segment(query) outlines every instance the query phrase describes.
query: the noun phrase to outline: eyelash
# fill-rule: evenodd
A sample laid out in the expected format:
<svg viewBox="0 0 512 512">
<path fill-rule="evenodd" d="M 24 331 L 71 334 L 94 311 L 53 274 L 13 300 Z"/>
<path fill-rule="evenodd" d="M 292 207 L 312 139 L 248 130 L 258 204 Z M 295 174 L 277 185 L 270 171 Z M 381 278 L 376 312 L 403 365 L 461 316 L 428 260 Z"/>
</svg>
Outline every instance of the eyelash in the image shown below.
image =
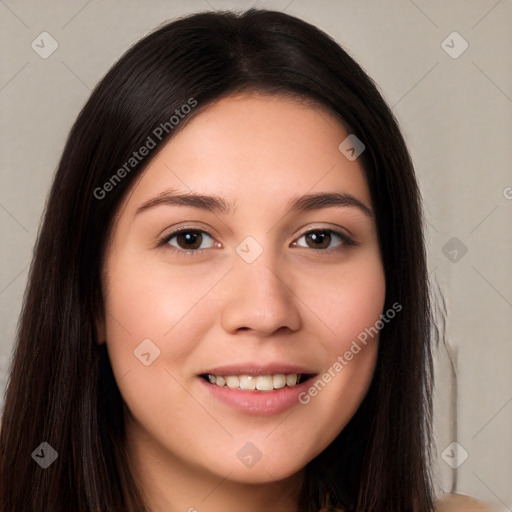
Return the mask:
<svg viewBox="0 0 512 512">
<path fill-rule="evenodd" d="M 183 233 L 196 233 L 205 234 L 213 239 L 213 237 L 207 232 L 201 229 L 185 228 L 170 233 L 159 239 L 157 246 L 160 247 L 166 246 L 165 248 L 171 251 L 181 257 L 194 257 L 211 248 L 189 250 L 179 249 L 169 244 L 170 240 L 176 236 Z M 315 251 L 327 253 L 337 252 L 349 246 L 355 246 L 360 245 L 347 235 L 341 232 L 330 229 L 312 229 L 301 234 L 301 235 L 297 240 L 311 233 L 328 233 L 336 236 L 342 241 L 339 245 L 333 248 L 327 249 L 311 249 Z M 302 246 L 297 247 L 308 248 Z"/>
</svg>

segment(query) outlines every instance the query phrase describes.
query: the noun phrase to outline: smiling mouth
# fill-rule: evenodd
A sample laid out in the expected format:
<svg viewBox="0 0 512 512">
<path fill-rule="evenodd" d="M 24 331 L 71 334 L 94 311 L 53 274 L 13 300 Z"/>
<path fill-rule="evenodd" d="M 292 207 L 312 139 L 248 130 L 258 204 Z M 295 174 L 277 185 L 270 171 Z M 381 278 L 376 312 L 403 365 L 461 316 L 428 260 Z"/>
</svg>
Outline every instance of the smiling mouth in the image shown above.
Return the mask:
<svg viewBox="0 0 512 512">
<path fill-rule="evenodd" d="M 294 387 L 312 378 L 315 374 L 302 374 L 293 373 L 289 374 L 255 375 L 224 375 L 202 374 L 199 376 L 210 384 L 231 389 L 250 391 L 272 391 L 288 387 Z"/>
</svg>

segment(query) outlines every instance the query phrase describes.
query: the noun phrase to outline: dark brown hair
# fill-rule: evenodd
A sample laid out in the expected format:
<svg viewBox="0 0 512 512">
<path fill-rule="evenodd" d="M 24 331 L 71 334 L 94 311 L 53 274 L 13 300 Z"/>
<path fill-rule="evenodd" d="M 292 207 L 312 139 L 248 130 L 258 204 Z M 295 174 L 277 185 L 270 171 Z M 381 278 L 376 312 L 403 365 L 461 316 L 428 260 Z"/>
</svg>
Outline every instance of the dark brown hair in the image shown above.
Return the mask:
<svg viewBox="0 0 512 512">
<path fill-rule="evenodd" d="M 106 198 L 97 193 L 159 126 L 192 98 L 198 104 L 179 124 L 178 129 L 213 101 L 242 90 L 285 95 L 314 102 L 332 111 L 366 146 L 361 158 L 373 204 L 386 281 L 385 311 L 395 302 L 403 306 L 399 316 L 381 329 L 377 366 L 367 395 L 348 425 L 324 452 L 308 464 L 300 502 L 301 512 L 317 512 L 322 504 L 336 503 L 350 511 L 431 511 L 434 500 L 431 479 L 432 316 L 426 265 L 420 197 L 410 157 L 395 117 L 364 70 L 332 39 L 313 25 L 279 12 L 252 9 L 244 13 L 210 12 L 195 14 L 163 25 L 129 49 L 97 86 L 72 127 L 49 196 L 30 271 L 5 402 L 0 439 L 0 512 L 122 512 L 140 512 L 146 509 L 127 464 L 122 399 L 112 373 L 105 345 L 97 346 L 94 320 L 102 310 L 101 277 L 102 259 L 115 213 L 124 197 L 153 155 L 177 132 L 167 131 L 147 158 L 110 187 Z M 45 440 L 58 452 L 58 460 L 43 470 L 30 455 Z"/>
</svg>

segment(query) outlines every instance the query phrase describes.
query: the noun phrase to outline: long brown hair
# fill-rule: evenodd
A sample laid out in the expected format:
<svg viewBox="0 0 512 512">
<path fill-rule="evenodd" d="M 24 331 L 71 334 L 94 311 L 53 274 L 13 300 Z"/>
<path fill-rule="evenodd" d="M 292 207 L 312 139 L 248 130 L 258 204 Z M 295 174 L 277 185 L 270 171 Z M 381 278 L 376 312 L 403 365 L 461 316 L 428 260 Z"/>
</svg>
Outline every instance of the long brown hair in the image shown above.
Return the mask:
<svg viewBox="0 0 512 512">
<path fill-rule="evenodd" d="M 243 90 L 288 95 L 312 101 L 329 109 L 366 147 L 361 157 L 374 208 L 386 282 L 385 311 L 395 302 L 403 306 L 398 318 L 381 329 L 377 366 L 367 395 L 349 424 L 323 453 L 308 464 L 300 502 L 301 512 L 317 512 L 323 499 L 352 511 L 431 511 L 434 499 L 430 471 L 431 459 L 432 317 L 427 274 L 420 197 L 412 163 L 395 117 L 366 73 L 334 40 L 311 24 L 279 12 L 252 9 L 244 13 L 210 12 L 195 14 L 161 26 L 127 51 L 97 86 L 72 127 L 49 196 L 34 255 L 20 321 L 5 402 L 0 439 L 0 511 L 5 512 L 121 512 L 140 512 L 147 509 L 127 465 L 122 399 L 114 379 L 104 344 L 97 345 L 94 320 L 102 309 L 101 277 L 102 259 L 114 216 L 127 192 L 156 151 L 212 101 Z M 99 191 L 159 126 L 165 123 L 192 98 L 198 103 L 175 128 L 163 131 L 149 157 L 108 186 L 108 196 Z M 57 461 L 44 470 L 30 455 L 44 441 L 58 453 Z"/>
</svg>

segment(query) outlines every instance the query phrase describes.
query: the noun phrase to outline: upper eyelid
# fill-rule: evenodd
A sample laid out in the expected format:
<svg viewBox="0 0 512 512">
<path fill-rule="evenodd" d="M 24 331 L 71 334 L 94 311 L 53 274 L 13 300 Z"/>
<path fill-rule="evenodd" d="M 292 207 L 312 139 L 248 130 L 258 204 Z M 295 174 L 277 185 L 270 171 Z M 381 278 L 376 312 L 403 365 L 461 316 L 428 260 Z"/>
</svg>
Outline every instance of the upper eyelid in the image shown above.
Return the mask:
<svg viewBox="0 0 512 512">
<path fill-rule="evenodd" d="M 300 234 L 297 235 L 298 238 L 312 231 L 330 231 L 350 238 L 354 238 L 352 234 L 347 228 L 337 227 L 331 227 L 323 225 L 318 226 L 312 226 L 314 227 L 309 226 L 304 228 L 300 230 Z M 347 233 L 343 232 L 346 231 Z"/>
</svg>

